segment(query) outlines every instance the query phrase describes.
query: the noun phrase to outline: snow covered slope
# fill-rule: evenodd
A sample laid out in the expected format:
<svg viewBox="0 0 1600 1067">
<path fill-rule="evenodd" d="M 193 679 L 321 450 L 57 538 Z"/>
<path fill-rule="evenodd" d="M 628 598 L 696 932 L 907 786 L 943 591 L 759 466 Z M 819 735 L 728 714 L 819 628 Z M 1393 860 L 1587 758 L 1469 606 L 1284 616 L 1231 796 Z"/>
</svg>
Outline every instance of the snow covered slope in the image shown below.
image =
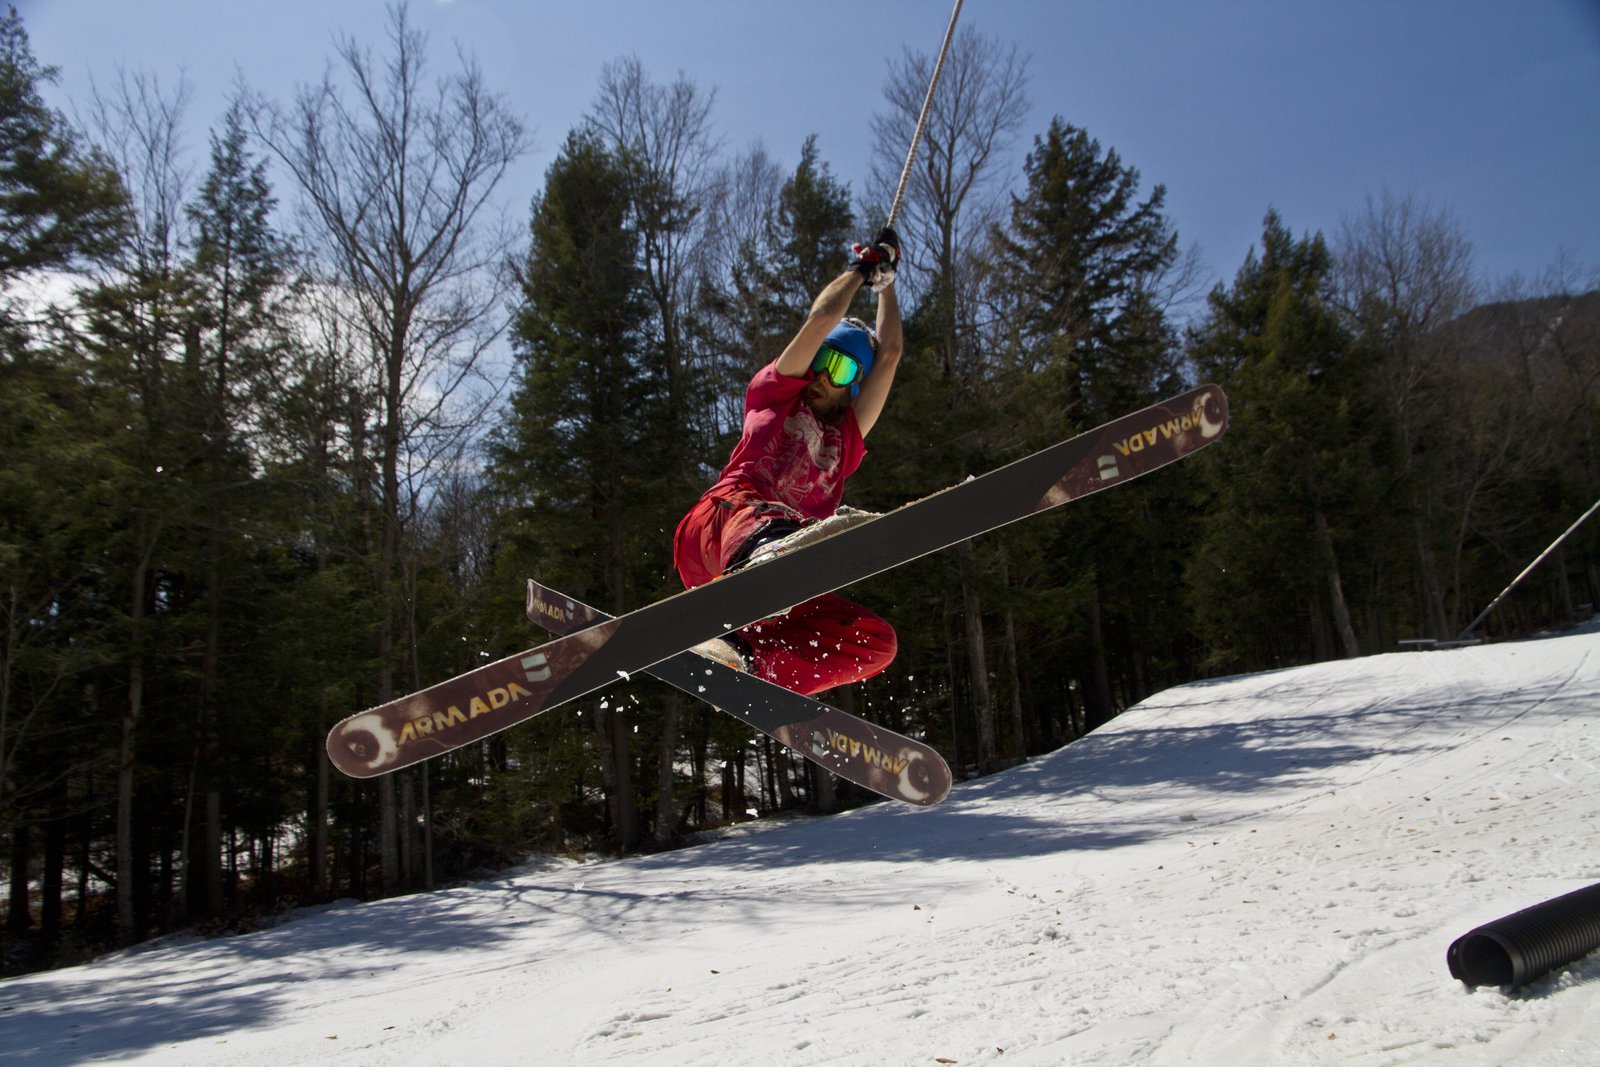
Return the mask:
<svg viewBox="0 0 1600 1067">
<path fill-rule="evenodd" d="M 890 1064 L 1566 1064 L 1594 1063 L 1600 1043 L 1600 953 L 1515 995 L 1462 988 L 1446 971 L 1446 947 L 1471 927 L 1600 879 L 1600 634 L 1443 652 L 1398 654 L 1190 685 L 1155 696 L 1091 738 L 1003 775 L 962 785 L 937 809 L 880 806 L 647 859 L 550 870 L 433 894 L 329 909 L 248 937 L 174 943 L 0 984 L 0 1061 L 62 1064 L 106 1060 L 171 1064 Z"/>
</svg>

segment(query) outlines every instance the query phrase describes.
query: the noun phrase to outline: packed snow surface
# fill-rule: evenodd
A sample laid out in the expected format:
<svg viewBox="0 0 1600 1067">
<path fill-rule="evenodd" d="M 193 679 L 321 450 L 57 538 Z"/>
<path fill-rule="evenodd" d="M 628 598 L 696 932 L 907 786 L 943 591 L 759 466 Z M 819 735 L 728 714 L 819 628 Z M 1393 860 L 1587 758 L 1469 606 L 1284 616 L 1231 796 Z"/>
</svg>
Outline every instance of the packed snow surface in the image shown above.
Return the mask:
<svg viewBox="0 0 1600 1067">
<path fill-rule="evenodd" d="M 1402 653 L 1187 685 L 1152 697 L 1088 739 L 1003 774 L 964 784 L 933 810 L 884 804 L 643 859 L 529 869 L 497 881 L 374 903 L 337 905 L 245 937 L 169 941 L 79 967 L 0 982 L 0 1061 L 61 1064 L 109 1061 L 172 1064 L 841 1064 L 1171 1065 L 1593 1064 L 1600 1052 L 1600 953 L 1587 957 L 1518 992 L 1464 988 L 1446 970 L 1446 947 L 1472 927 L 1600 880 L 1600 633 L 1447 651 Z"/>
</svg>

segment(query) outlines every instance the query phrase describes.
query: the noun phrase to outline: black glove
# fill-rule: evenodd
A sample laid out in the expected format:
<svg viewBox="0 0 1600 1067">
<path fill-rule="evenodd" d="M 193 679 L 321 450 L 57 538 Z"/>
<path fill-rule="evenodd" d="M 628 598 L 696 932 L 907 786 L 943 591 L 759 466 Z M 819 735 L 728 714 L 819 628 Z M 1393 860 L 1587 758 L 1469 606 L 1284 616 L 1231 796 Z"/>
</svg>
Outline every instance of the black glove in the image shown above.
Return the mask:
<svg viewBox="0 0 1600 1067">
<path fill-rule="evenodd" d="M 893 262 L 897 267 L 900 254 L 900 240 L 896 231 L 890 226 L 884 226 L 873 240 L 874 246 L 886 246 L 892 254 Z"/>
<path fill-rule="evenodd" d="M 875 292 L 880 292 L 893 281 L 900 256 L 900 245 L 898 235 L 892 227 L 887 226 L 880 230 L 870 246 L 857 244 L 853 248 L 849 266 L 861 274 L 866 284 Z"/>
</svg>

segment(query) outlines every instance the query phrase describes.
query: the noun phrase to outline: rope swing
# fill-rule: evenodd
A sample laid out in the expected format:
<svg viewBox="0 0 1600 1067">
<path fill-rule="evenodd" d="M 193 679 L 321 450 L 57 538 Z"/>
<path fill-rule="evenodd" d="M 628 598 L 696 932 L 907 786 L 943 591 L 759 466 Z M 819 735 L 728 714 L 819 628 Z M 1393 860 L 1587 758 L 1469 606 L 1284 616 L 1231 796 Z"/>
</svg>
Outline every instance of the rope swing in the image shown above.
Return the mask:
<svg viewBox="0 0 1600 1067">
<path fill-rule="evenodd" d="M 910 145 L 906 159 L 885 225 L 892 227 L 899 211 L 934 95 L 962 6 L 962 0 L 956 0 L 944 37 Z"/>
</svg>

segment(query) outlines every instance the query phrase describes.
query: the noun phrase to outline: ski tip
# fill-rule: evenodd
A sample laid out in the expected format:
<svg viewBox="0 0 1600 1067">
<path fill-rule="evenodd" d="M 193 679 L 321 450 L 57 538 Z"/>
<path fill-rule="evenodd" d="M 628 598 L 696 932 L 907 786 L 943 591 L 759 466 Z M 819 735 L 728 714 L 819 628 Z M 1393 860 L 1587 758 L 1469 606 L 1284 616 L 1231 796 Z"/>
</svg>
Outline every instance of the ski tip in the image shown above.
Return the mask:
<svg viewBox="0 0 1600 1067">
<path fill-rule="evenodd" d="M 391 732 L 382 727 L 379 717 L 370 713 L 363 713 L 349 718 L 336 725 L 328 734 L 325 745 L 327 754 L 334 767 L 347 776 L 359 779 L 376 777 L 395 769 L 399 747 L 393 743 Z"/>
</svg>

